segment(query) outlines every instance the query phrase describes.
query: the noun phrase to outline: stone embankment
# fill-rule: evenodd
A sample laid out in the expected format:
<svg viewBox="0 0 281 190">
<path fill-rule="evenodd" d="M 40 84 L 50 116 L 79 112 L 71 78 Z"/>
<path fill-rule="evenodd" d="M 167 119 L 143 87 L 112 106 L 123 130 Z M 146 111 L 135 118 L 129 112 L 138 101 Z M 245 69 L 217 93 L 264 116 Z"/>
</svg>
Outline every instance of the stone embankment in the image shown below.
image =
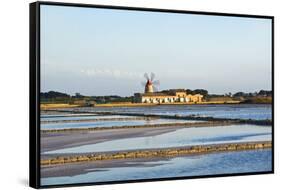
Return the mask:
<svg viewBox="0 0 281 190">
<path fill-rule="evenodd" d="M 71 113 L 80 113 L 78 114 L 85 113 L 91 114 L 108 115 L 113 115 L 126 116 L 145 117 L 153 118 L 168 119 L 189 120 L 208 121 L 217 121 L 230 122 L 240 124 L 244 124 L 263 125 L 272 125 L 272 120 L 267 119 L 263 120 L 243 119 L 222 118 L 209 117 L 205 117 L 197 115 L 189 115 L 185 116 L 177 115 L 160 115 L 154 114 L 134 113 L 128 113 L 110 112 L 106 112 L 98 111 L 92 112 L 88 111 L 72 110 L 50 110 L 48 111 L 53 111 Z"/>
<path fill-rule="evenodd" d="M 221 121 L 219 122 L 215 121 L 211 121 L 209 122 L 195 122 L 167 123 L 158 124 L 140 125 L 117 126 L 101 127 L 81 128 L 75 128 L 55 129 L 41 129 L 41 133 L 51 133 L 70 132 L 89 131 L 109 130 L 116 129 L 124 129 L 143 128 L 149 128 L 168 127 L 185 127 L 183 128 L 192 127 L 209 127 L 226 126 L 230 125 L 235 124 L 234 122 L 230 122 L 226 121 L 227 122 Z"/>
<path fill-rule="evenodd" d="M 172 157 L 184 155 L 203 154 L 216 152 L 233 151 L 251 150 L 258 149 L 272 148 L 272 141 L 266 141 L 264 142 L 259 142 L 237 143 L 222 144 L 212 145 L 200 145 L 184 147 L 176 148 L 168 148 L 153 150 L 140 150 L 121 152 L 113 153 L 93 154 L 70 156 L 61 156 L 54 158 L 49 159 L 41 160 L 41 165 L 44 166 L 60 164 L 77 163 L 84 162 L 97 161 L 117 159 L 124 159 L 141 158 L 164 157 Z"/>
<path fill-rule="evenodd" d="M 49 120 L 41 121 L 41 124 L 45 124 L 58 123 L 74 123 L 87 122 L 91 122 L 108 121 L 127 121 L 142 120 L 146 120 L 148 121 L 157 119 L 159 118 L 151 117 L 121 117 L 119 118 L 104 118 L 88 119 L 71 120 Z"/>
</svg>

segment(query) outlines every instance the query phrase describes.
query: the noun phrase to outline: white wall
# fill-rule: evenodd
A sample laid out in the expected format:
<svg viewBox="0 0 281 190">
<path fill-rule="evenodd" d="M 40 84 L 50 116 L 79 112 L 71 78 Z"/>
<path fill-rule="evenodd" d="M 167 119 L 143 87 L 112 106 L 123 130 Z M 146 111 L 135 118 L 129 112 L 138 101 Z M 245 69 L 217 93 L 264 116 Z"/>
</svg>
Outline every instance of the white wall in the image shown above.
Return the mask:
<svg viewBox="0 0 281 190">
<path fill-rule="evenodd" d="M 1 51 L 0 56 L 1 106 L 1 119 L 0 148 L 1 152 L 0 171 L 0 189 L 27 189 L 28 177 L 28 84 L 29 77 L 28 68 L 28 1 L 22 0 L 7 0 L 0 3 L 0 45 Z M 280 54 L 281 14 L 279 0 L 211 0 L 207 1 L 201 0 L 119 0 L 112 1 L 100 0 L 74 0 L 76 1 L 65 0 L 68 2 L 97 3 L 131 6 L 154 7 L 158 8 L 179 9 L 236 13 L 275 15 L 276 50 L 275 61 L 275 73 L 280 73 Z M 97 190 L 121 189 L 126 190 L 133 189 L 137 190 L 150 189 L 159 189 L 163 190 L 174 189 L 194 189 L 198 190 L 203 189 L 229 190 L 246 189 L 264 190 L 266 189 L 277 188 L 281 181 L 280 166 L 280 129 L 280 118 L 276 117 L 275 133 L 276 145 L 276 171 L 276 175 L 267 175 L 235 177 L 204 179 L 173 181 L 146 183 L 114 185 L 98 186 L 94 187 Z M 276 86 L 276 112 L 279 113 L 280 107 L 280 87 Z M 280 83 L 280 74 L 276 77 L 276 84 Z M 93 189 L 93 187 L 84 187 L 83 189 Z M 80 187 L 71 189 L 82 189 Z"/>
</svg>

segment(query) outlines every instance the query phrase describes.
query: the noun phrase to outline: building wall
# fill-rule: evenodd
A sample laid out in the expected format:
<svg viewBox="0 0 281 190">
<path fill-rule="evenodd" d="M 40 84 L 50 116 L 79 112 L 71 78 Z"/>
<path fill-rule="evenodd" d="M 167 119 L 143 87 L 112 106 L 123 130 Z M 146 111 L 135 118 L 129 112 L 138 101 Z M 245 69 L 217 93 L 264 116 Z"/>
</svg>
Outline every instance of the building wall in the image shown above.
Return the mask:
<svg viewBox="0 0 281 190">
<path fill-rule="evenodd" d="M 150 96 L 144 95 L 140 95 L 139 99 L 138 97 L 138 102 L 145 103 L 166 103 L 183 102 L 202 102 L 202 100 L 203 96 L 199 94 L 193 95 L 188 95 L 185 93 L 176 93 L 176 95 L 166 95 L 168 96 L 160 95 L 156 95 L 158 94 L 152 95 L 148 95 Z"/>
</svg>

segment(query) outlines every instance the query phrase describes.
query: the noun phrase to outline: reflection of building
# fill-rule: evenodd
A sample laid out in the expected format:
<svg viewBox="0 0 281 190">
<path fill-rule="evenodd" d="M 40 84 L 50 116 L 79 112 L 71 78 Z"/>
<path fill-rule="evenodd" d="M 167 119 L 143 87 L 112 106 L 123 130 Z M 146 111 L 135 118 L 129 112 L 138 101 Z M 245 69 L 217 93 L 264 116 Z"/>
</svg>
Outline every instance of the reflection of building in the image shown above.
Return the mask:
<svg viewBox="0 0 281 190">
<path fill-rule="evenodd" d="M 203 95 L 199 94 L 191 95 L 193 94 L 187 94 L 186 91 L 182 90 L 169 90 L 167 91 L 162 92 L 142 93 L 135 93 L 134 96 L 134 101 L 140 103 L 166 103 L 183 102 L 181 103 L 187 102 L 185 103 L 191 102 L 195 103 L 200 102 L 202 102 Z"/>
</svg>

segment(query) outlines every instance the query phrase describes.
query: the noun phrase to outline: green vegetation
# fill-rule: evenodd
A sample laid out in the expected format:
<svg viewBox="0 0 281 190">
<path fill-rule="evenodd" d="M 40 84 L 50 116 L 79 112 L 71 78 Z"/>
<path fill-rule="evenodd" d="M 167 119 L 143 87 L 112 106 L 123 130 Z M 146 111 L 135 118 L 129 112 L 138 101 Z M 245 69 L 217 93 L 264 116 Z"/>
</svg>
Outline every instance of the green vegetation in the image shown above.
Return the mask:
<svg viewBox="0 0 281 190">
<path fill-rule="evenodd" d="M 64 104 L 74 104 L 83 105 L 102 104 L 107 103 L 126 102 L 132 102 L 133 98 L 132 96 L 127 97 L 123 97 L 115 95 L 103 96 L 88 96 L 82 95 L 79 93 L 77 93 L 73 96 L 72 96 L 68 94 L 54 91 L 48 91 L 50 92 L 46 92 L 40 93 L 40 95 L 41 103 L 52 104 L 59 104 L 57 103 Z"/>
<path fill-rule="evenodd" d="M 243 101 L 243 103 L 262 104 L 268 104 L 272 103 L 272 97 L 266 97 L 259 96 L 255 97 L 249 98 Z"/>
</svg>

